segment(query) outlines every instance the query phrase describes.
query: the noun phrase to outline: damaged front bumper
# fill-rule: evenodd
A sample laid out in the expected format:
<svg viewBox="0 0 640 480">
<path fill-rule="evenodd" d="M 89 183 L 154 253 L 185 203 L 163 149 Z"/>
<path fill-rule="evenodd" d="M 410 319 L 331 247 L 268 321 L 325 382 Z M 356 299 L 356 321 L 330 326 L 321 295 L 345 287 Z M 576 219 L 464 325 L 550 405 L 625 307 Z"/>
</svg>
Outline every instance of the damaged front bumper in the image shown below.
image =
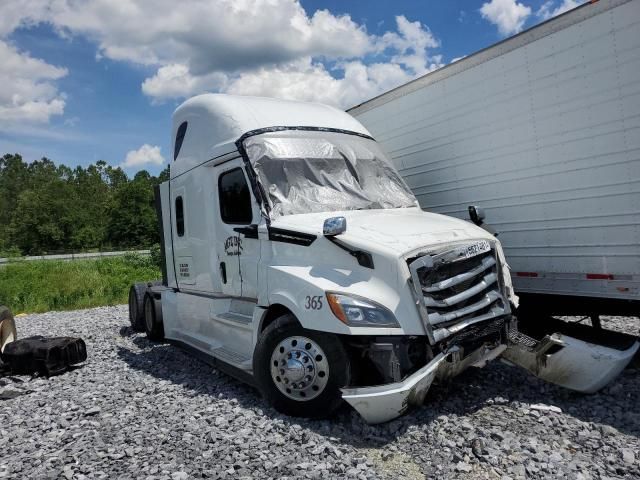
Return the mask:
<svg viewBox="0 0 640 480">
<path fill-rule="evenodd" d="M 524 368 L 541 379 L 582 393 L 593 393 L 604 387 L 620 374 L 640 349 L 639 337 L 543 317 L 539 321 L 524 324 L 519 331 L 514 324 L 508 329 L 508 344 L 486 344 L 463 357 L 461 348 L 454 346 L 436 356 L 426 365 L 400 382 L 383 385 L 342 389 L 343 397 L 368 423 L 375 424 L 389 421 L 403 414 L 412 405 L 421 405 L 434 380 L 454 377 L 470 366 L 484 367 L 487 362 L 501 356 L 513 364 Z"/>
<path fill-rule="evenodd" d="M 482 367 L 489 361 L 500 355 L 507 345 L 500 345 L 494 348 L 482 347 L 463 359 L 459 358 L 460 349 L 454 346 L 448 350 L 437 355 L 426 365 L 400 382 L 383 385 L 342 389 L 343 397 L 363 418 L 367 423 L 372 424 L 384 423 L 400 416 L 405 413 L 409 406 L 422 404 L 431 385 L 436 378 L 446 378 L 454 376 L 470 366 Z"/>
<path fill-rule="evenodd" d="M 510 344 L 503 357 L 512 363 L 524 368 L 543 380 L 583 393 L 593 393 L 599 390 L 615 379 L 626 366 L 630 363 L 640 346 L 635 336 L 551 319 L 544 319 L 532 325 L 524 325 L 522 331 L 509 331 Z"/>
</svg>

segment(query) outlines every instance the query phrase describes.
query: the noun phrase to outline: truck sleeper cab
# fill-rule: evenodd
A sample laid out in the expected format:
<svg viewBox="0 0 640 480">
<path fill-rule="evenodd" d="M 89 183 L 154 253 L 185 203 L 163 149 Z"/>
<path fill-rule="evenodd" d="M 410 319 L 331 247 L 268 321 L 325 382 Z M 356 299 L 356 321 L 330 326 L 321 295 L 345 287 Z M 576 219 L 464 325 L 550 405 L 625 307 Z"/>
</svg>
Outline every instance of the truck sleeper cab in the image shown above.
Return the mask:
<svg viewBox="0 0 640 480">
<path fill-rule="evenodd" d="M 482 366 L 505 351 L 517 332 L 512 312 L 517 302 L 499 241 L 472 223 L 421 211 L 414 196 L 365 128 L 348 114 L 328 106 L 263 98 L 208 94 L 192 98 L 179 107 L 173 115 L 174 160 L 169 181 L 159 185 L 156 195 L 165 261 L 162 285 L 131 287 L 130 314 L 133 327 L 143 328 L 152 339 L 164 338 L 189 349 L 255 385 L 278 411 L 296 416 L 327 417 L 345 400 L 370 423 L 384 422 L 400 415 L 412 404 L 420 404 L 433 381 L 453 376 L 470 366 Z M 623 368 L 630 350 L 625 350 L 605 373 L 603 382 Z M 511 357 L 533 371 L 530 358 Z"/>
</svg>

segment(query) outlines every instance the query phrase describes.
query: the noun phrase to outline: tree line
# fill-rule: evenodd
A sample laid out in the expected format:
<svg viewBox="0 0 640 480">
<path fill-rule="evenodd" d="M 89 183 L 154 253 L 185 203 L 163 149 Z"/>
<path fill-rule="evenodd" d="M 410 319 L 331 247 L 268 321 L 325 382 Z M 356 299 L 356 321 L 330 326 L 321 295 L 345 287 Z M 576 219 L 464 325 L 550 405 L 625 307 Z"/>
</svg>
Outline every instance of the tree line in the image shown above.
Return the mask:
<svg viewBox="0 0 640 480">
<path fill-rule="evenodd" d="M 31 255 L 100 249 L 146 248 L 159 241 L 153 189 L 155 185 L 168 179 L 169 173 L 168 167 L 156 178 L 143 169 L 130 179 L 120 167 L 112 167 L 102 160 L 85 168 L 80 166 L 73 168 L 63 165 L 56 165 L 47 157 L 27 164 L 19 154 L 6 154 L 0 160 L 0 253 Z"/>
</svg>

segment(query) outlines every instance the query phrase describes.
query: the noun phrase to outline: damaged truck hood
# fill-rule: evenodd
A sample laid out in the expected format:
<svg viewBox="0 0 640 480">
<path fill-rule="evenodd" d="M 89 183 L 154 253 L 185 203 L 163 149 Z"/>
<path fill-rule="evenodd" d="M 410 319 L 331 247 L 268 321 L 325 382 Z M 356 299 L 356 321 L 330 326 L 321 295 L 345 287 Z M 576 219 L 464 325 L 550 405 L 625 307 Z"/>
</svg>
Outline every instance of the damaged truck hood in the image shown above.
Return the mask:
<svg viewBox="0 0 640 480">
<path fill-rule="evenodd" d="M 314 234 L 321 236 L 324 220 L 331 217 L 344 216 L 347 221 L 347 230 L 339 237 L 344 241 L 358 247 L 375 251 L 384 250 L 402 254 L 429 245 L 483 238 L 492 239 L 492 235 L 469 222 L 438 214 L 425 212 L 418 208 L 397 208 L 395 209 L 380 209 L 316 213 L 282 216 L 272 223 L 274 227 Z"/>
</svg>

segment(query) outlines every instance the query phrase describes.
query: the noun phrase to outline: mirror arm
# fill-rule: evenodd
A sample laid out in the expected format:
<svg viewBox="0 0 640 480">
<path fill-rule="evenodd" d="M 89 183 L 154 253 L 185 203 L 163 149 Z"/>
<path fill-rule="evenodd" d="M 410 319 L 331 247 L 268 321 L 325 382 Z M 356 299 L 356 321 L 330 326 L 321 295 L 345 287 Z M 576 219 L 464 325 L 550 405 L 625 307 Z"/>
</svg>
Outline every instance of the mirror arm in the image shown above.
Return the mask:
<svg viewBox="0 0 640 480">
<path fill-rule="evenodd" d="M 355 249 L 347 245 L 333 236 L 325 236 L 325 238 L 333 243 L 340 248 L 344 250 L 356 259 L 360 265 L 366 268 L 374 269 L 373 259 L 370 253 L 362 250 Z"/>
</svg>

